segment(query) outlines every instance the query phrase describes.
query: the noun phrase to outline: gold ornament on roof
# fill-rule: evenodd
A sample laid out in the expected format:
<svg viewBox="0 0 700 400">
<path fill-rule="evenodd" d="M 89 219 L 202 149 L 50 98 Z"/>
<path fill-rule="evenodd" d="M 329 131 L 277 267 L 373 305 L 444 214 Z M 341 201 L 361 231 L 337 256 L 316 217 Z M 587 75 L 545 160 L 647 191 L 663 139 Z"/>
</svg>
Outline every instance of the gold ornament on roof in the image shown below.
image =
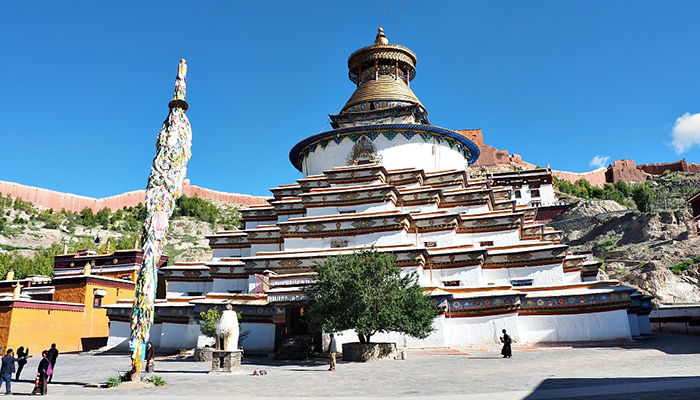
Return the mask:
<svg viewBox="0 0 700 400">
<path fill-rule="evenodd" d="M 378 29 L 378 33 L 375 40 L 375 45 L 388 45 L 389 43 L 388 39 L 387 38 L 384 33 L 383 27 L 379 27 Z"/>
</svg>

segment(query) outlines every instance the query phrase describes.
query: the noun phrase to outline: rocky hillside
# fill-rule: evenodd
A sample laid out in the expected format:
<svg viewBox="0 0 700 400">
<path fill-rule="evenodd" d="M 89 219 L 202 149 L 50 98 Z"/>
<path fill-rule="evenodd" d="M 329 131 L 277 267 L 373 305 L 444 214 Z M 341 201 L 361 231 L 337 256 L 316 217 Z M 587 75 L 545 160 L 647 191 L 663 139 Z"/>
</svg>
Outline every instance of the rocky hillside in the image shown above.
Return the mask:
<svg viewBox="0 0 700 400">
<path fill-rule="evenodd" d="M 67 246 L 69 252 L 85 249 L 95 249 L 99 252 L 106 252 L 137 247 L 140 236 L 141 223 L 145 216 L 145 209 L 141 206 L 125 208 L 114 212 L 104 209 L 95 214 L 87 209 L 79 213 L 47 209 L 28 202 L 0 195 L 0 280 L 8 270 L 13 268 L 19 277 L 34 273 L 51 274 L 53 255 L 62 253 Z M 170 258 L 169 263 L 181 261 L 207 261 L 211 259 L 211 251 L 205 236 L 224 229 L 232 229 L 238 226 L 240 221 L 239 205 L 213 200 L 206 200 L 195 197 L 184 197 L 179 200 L 171 222 L 165 253 Z"/>
<path fill-rule="evenodd" d="M 549 226 L 564 231 L 564 241 L 575 251 L 591 251 L 598 258 L 604 261 L 603 268 L 605 277 L 619 280 L 655 297 L 662 303 L 681 302 L 700 302 L 699 268 L 700 240 L 691 222 L 691 215 L 685 203 L 686 195 L 700 187 L 700 181 L 694 178 L 688 179 L 678 174 L 668 174 L 653 179 L 648 183 L 654 190 L 653 211 L 643 213 L 610 200 L 581 200 L 572 208 L 555 219 Z"/>
</svg>

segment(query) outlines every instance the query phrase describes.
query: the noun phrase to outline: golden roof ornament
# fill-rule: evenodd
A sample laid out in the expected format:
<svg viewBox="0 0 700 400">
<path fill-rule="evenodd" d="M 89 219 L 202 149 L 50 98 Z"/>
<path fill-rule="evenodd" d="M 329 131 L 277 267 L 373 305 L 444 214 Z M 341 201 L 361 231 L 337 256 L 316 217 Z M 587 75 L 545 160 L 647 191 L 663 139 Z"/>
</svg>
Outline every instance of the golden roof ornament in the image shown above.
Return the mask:
<svg viewBox="0 0 700 400">
<path fill-rule="evenodd" d="M 378 29 L 378 33 L 375 40 L 375 45 L 388 45 L 389 43 L 388 39 L 387 38 L 384 33 L 383 27 L 379 27 Z"/>
</svg>

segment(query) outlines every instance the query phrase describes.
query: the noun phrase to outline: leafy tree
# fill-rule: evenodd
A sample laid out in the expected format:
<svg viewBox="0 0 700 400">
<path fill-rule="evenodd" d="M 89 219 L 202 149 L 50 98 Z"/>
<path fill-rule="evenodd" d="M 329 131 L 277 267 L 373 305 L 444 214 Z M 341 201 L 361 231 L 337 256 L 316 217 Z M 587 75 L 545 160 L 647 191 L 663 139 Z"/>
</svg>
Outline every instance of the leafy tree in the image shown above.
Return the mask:
<svg viewBox="0 0 700 400">
<path fill-rule="evenodd" d="M 618 180 L 614 185 L 615 189 L 616 189 L 622 193 L 624 197 L 629 197 L 631 194 L 631 189 L 630 185 L 626 182 L 621 180 Z"/>
<path fill-rule="evenodd" d="M 652 211 L 654 199 L 654 194 L 652 189 L 645 183 L 641 183 L 636 185 L 632 188 L 632 198 L 637 206 L 638 210 L 644 212 L 648 212 Z"/>
<path fill-rule="evenodd" d="M 220 311 L 215 307 L 209 309 L 205 312 L 200 312 L 200 316 L 202 320 L 200 327 L 201 333 L 208 337 L 215 338 L 216 336 L 216 326 L 220 318 Z"/>
<path fill-rule="evenodd" d="M 97 224 L 97 219 L 92 210 L 91 208 L 85 207 L 85 208 L 81 210 L 80 215 L 82 224 L 87 227 L 91 228 L 96 226 Z"/>
<path fill-rule="evenodd" d="M 370 343 L 370 337 L 376 333 L 394 331 L 401 332 L 417 338 L 425 338 L 432 330 L 432 323 L 437 311 L 431 306 L 429 298 L 418 284 L 415 272 L 402 276 L 400 269 L 395 265 L 395 257 L 388 253 L 379 253 L 373 249 L 356 251 L 352 254 L 330 257 L 321 263 L 316 263 L 311 267 L 317 274 L 317 284 L 306 292 L 310 301 L 305 314 L 311 327 L 329 332 L 354 329 L 361 343 Z"/>
<path fill-rule="evenodd" d="M 109 218 L 111 213 L 110 209 L 105 207 L 97 212 L 95 215 L 96 220 L 97 224 L 98 224 L 104 227 L 108 227 L 109 225 Z"/>
</svg>

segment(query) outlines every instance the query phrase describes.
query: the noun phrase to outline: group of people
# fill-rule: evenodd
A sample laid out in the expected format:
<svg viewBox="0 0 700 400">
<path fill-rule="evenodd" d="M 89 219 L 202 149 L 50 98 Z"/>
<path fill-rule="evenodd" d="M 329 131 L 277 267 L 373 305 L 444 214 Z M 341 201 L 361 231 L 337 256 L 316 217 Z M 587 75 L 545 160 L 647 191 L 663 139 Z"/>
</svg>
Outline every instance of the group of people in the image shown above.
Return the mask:
<svg viewBox="0 0 700 400">
<path fill-rule="evenodd" d="M 328 348 L 328 352 L 330 356 L 330 366 L 329 371 L 335 371 L 337 363 L 336 364 L 337 343 L 334 334 L 330 332 L 330 339 Z M 512 341 L 511 337 L 506 333 L 506 329 L 502 329 L 503 336 L 500 337 L 500 340 L 503 344 L 501 351 L 503 358 L 512 358 L 512 346 L 511 348 Z"/>
<path fill-rule="evenodd" d="M 6 353 L 1 359 L 0 376 L 0 390 L 2 387 L 2 383 L 5 383 L 5 395 L 12 395 L 11 389 L 12 375 L 14 373 L 16 382 L 20 380 L 20 375 L 29 357 L 29 348 L 20 347 L 17 351 L 17 356 L 16 358 L 13 349 L 8 349 Z M 42 351 L 42 358 L 38 366 L 34 389 L 31 394 L 33 395 L 38 394 L 45 395 L 47 392 L 47 383 L 52 381 L 53 373 L 55 367 L 59 352 L 54 342 L 49 350 Z M 17 362 L 17 368 L 14 367 Z"/>
</svg>

